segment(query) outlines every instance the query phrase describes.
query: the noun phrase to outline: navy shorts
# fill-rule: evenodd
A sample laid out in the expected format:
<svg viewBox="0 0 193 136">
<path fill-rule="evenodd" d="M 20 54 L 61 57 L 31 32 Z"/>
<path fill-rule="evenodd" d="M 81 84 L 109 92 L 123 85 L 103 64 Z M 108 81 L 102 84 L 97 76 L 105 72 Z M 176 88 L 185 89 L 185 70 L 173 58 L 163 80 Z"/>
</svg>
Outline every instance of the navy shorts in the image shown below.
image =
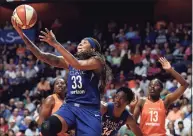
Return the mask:
<svg viewBox="0 0 193 136">
<path fill-rule="evenodd" d="M 99 110 L 95 108 L 89 107 L 89 108 L 79 105 L 81 104 L 70 103 L 66 103 L 62 105 L 59 110 L 55 113 L 53 114 L 56 114 L 60 116 L 65 120 L 68 125 L 69 129 L 71 129 L 75 128 L 76 130 L 76 136 L 101 136 L 102 129 L 101 120 L 101 115 Z"/>
</svg>

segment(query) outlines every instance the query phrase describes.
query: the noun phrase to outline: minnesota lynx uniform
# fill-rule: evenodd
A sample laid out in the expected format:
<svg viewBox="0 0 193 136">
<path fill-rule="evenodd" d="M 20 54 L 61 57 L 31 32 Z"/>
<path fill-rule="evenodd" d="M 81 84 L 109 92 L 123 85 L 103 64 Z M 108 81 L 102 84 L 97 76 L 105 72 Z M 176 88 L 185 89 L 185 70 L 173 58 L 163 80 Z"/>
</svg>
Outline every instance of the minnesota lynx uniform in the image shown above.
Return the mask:
<svg viewBox="0 0 193 136">
<path fill-rule="evenodd" d="M 100 136 L 101 134 L 101 124 L 100 103 L 100 93 L 99 89 L 100 85 L 100 78 L 94 71 L 90 70 L 78 70 L 70 66 L 69 68 L 67 84 L 68 87 L 66 100 L 66 104 L 63 104 L 59 110 L 54 114 L 56 114 L 62 117 L 67 122 L 68 126 L 70 129 L 75 127 L 75 126 L 79 129 L 76 129 L 76 135 L 79 136 Z"/>
<path fill-rule="evenodd" d="M 127 119 L 130 114 L 128 110 L 126 108 L 123 112 L 120 117 L 117 117 L 119 118 L 113 116 L 113 114 L 114 104 L 112 103 L 108 103 L 107 108 L 107 112 L 103 115 L 102 120 L 102 128 L 103 126 L 102 132 L 102 136 L 116 136 L 116 135 L 118 131 L 121 127 L 123 125 L 124 125 Z"/>
</svg>

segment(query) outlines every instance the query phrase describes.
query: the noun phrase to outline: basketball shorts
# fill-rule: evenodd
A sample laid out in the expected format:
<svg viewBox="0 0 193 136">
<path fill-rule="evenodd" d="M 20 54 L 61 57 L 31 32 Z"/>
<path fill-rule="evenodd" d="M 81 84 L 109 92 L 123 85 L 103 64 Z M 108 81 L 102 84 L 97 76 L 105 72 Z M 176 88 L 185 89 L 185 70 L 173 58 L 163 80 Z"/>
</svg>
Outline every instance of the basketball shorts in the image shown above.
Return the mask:
<svg viewBox="0 0 193 136">
<path fill-rule="evenodd" d="M 76 129 L 76 136 L 101 136 L 102 129 L 101 120 L 101 115 L 99 109 L 91 107 L 92 106 L 85 106 L 75 103 L 66 103 L 62 105 L 58 111 L 54 113 L 60 116 L 65 120 L 68 125 L 68 128 L 71 129 Z"/>
</svg>

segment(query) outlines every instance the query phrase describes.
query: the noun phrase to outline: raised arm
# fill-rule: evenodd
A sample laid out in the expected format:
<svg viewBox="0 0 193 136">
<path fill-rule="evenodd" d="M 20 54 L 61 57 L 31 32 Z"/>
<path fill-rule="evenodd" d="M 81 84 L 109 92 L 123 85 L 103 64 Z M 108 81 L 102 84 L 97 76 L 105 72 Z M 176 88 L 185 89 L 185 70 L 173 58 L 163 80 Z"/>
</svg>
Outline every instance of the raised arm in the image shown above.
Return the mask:
<svg viewBox="0 0 193 136">
<path fill-rule="evenodd" d="M 159 61 L 162 65 L 163 69 L 164 69 L 169 73 L 180 83 L 180 87 L 175 90 L 174 93 L 171 93 L 167 95 L 164 102 L 167 107 L 176 100 L 183 95 L 184 91 L 187 89 L 188 85 L 188 84 L 184 78 L 177 72 L 173 69 L 168 61 L 164 58 L 160 58 Z"/>
<path fill-rule="evenodd" d="M 37 121 L 38 125 L 41 125 L 45 119 L 46 120 L 49 116 L 51 116 L 52 109 L 55 103 L 54 98 L 52 96 L 48 96 L 44 101 L 41 107 L 40 114 L 39 112 L 39 117 Z"/>
<path fill-rule="evenodd" d="M 129 127 L 133 133 L 137 136 L 142 136 L 142 133 L 140 129 L 136 123 L 136 122 L 131 115 L 129 116 L 128 116 L 127 120 L 126 125 L 129 126 Z"/>
<path fill-rule="evenodd" d="M 69 52 L 56 40 L 55 36 L 52 31 L 52 30 L 49 31 L 46 27 L 46 32 L 41 31 L 41 33 L 45 36 L 39 36 L 41 39 L 40 40 L 48 43 L 52 46 L 58 50 L 65 59 L 66 62 L 76 69 L 83 70 L 97 70 L 101 69 L 102 65 L 101 61 L 100 60 L 95 58 L 91 58 L 86 60 L 79 60 L 77 59 Z"/>
<path fill-rule="evenodd" d="M 29 50 L 40 60 L 52 66 L 56 67 L 63 68 L 67 69 L 68 68 L 68 64 L 64 59 L 62 56 L 58 56 L 48 53 L 42 52 L 28 37 L 24 34 L 22 30 L 18 25 L 14 18 L 12 16 L 12 22 L 13 26 L 23 40 Z"/>
</svg>

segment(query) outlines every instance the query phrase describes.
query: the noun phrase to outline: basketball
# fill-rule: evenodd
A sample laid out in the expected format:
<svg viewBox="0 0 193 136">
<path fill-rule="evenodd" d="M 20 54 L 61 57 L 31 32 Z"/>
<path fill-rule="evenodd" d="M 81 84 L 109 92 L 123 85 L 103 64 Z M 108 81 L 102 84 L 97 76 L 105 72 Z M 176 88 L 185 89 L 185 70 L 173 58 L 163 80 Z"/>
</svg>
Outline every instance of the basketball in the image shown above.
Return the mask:
<svg viewBox="0 0 193 136">
<path fill-rule="evenodd" d="M 13 16 L 16 20 L 19 25 L 22 29 L 28 29 L 34 26 L 37 20 L 37 14 L 34 8 L 29 5 L 23 4 L 25 5 L 21 5 L 16 8 L 13 13 Z"/>
</svg>

